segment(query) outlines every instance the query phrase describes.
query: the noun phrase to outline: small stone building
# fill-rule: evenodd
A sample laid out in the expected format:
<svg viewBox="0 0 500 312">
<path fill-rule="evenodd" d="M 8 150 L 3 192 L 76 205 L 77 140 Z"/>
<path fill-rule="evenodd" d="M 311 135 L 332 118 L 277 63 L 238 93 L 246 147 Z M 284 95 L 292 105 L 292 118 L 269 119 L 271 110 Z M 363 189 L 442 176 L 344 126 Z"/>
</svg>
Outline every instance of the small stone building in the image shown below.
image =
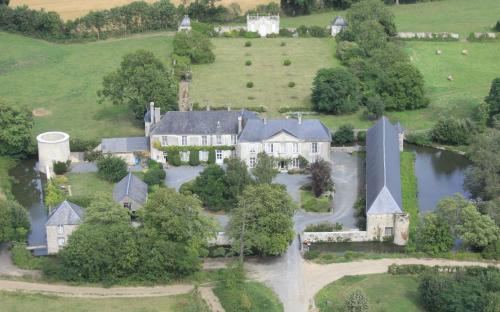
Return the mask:
<svg viewBox="0 0 500 312">
<path fill-rule="evenodd" d="M 149 158 L 149 141 L 147 137 L 126 137 L 122 138 L 108 138 L 102 139 L 101 143 L 97 148 L 105 155 L 111 155 L 119 157 L 126 161 L 128 165 L 135 165 L 140 163 L 141 159 Z"/>
<path fill-rule="evenodd" d="M 46 223 L 47 249 L 48 254 L 55 254 L 67 244 L 68 238 L 74 230 L 76 230 L 82 221 L 84 214 L 84 209 L 81 207 L 66 200 L 50 212 Z"/>
<path fill-rule="evenodd" d="M 280 19 L 279 15 L 271 15 L 247 14 L 247 32 L 257 32 L 261 37 L 265 37 L 271 34 L 279 34 L 280 26 Z"/>
<path fill-rule="evenodd" d="M 141 208 L 146 202 L 148 197 L 148 187 L 146 183 L 130 172 L 129 174 L 120 181 L 115 184 L 113 191 L 113 199 L 125 208 L 129 209 L 132 214 L 135 214 L 137 210 Z"/>
<path fill-rule="evenodd" d="M 367 225 L 367 235 L 369 240 L 381 240 L 385 237 L 393 237 L 396 245 L 406 245 L 409 237 L 409 215 L 403 211 L 400 166 L 400 126 L 391 124 L 387 117 L 382 117 L 378 122 L 367 131 L 366 166 L 366 203 Z"/>
<path fill-rule="evenodd" d="M 189 31 L 193 28 L 191 28 L 191 23 L 190 19 L 188 15 L 184 15 L 184 16 L 179 26 L 178 31 Z"/>
<path fill-rule="evenodd" d="M 348 26 L 347 22 L 344 18 L 340 16 L 336 16 L 334 20 L 332 21 L 331 26 L 331 36 L 334 37 L 344 29 Z"/>
</svg>

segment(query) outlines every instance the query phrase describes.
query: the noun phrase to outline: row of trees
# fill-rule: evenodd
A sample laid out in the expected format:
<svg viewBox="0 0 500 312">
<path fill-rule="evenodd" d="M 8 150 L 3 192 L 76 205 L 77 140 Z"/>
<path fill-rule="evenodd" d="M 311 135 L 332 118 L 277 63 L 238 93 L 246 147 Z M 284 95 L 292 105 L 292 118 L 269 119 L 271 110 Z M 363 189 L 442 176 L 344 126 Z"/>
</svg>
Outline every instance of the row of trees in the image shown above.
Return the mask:
<svg viewBox="0 0 500 312">
<path fill-rule="evenodd" d="M 393 39 L 396 32 L 396 28 L 393 15 L 382 2 L 375 0 L 365 0 L 352 5 L 347 14 L 349 26 L 336 37 L 339 42 L 336 55 L 347 68 L 321 69 L 313 81 L 312 103 L 315 111 L 334 114 L 343 114 L 355 112 L 361 105 L 366 105 L 370 113 L 376 117 L 380 117 L 385 110 L 410 110 L 426 107 L 429 103 L 429 99 L 425 96 L 423 75 L 411 64 L 407 56 Z"/>
<path fill-rule="evenodd" d="M 34 123 L 32 113 L 26 107 L 19 108 L 8 105 L 4 103 L 0 102 L 0 156 L 21 157 L 31 153 L 34 149 L 34 143 L 31 136 L 31 132 Z"/>
</svg>

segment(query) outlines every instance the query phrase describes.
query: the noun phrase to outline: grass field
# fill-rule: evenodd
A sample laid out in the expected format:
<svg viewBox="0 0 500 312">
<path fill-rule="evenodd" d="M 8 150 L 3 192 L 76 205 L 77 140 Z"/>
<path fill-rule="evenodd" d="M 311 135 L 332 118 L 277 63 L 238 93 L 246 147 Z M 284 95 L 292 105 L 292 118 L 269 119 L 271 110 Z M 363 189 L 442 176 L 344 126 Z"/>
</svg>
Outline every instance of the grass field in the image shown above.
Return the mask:
<svg viewBox="0 0 500 312">
<path fill-rule="evenodd" d="M 59 13 L 63 19 L 74 19 L 84 15 L 93 10 L 98 10 L 109 9 L 114 7 L 129 4 L 135 0 L 109 0 L 105 1 L 99 0 L 88 0 L 84 1 L 72 0 L 10 0 L 10 6 L 26 5 L 35 9 L 41 9 L 43 8 L 48 11 L 55 11 Z M 269 0 L 222 0 L 217 3 L 227 6 L 232 3 L 238 3 L 243 11 L 254 8 L 259 4 L 263 4 L 273 2 Z M 173 4 L 177 5 L 181 3 L 181 0 L 170 0 Z M 142 0 L 150 3 L 158 1 L 156 0 Z"/>
<path fill-rule="evenodd" d="M 96 92 L 101 86 L 103 76 L 118 67 L 123 55 L 139 49 L 148 49 L 166 62 L 171 48 L 171 38 L 163 34 L 149 34 L 141 36 L 92 43 L 63 45 L 0 32 L 0 86 L 0 100 L 14 106 L 27 106 L 32 109 L 41 108 L 47 110 L 46 115 L 35 117 L 34 134 L 48 130 L 67 131 L 72 137 L 87 138 L 97 138 L 129 135 L 133 136 L 143 134 L 143 125 L 135 121 L 129 112 L 128 107 L 109 104 L 98 104 Z"/>
<path fill-rule="evenodd" d="M 345 299 L 353 290 L 358 288 L 363 290 L 368 297 L 369 305 L 369 311 L 412 312 L 419 312 L 424 310 L 419 307 L 417 294 L 418 282 L 418 277 L 406 275 L 373 274 L 375 275 L 353 276 L 347 276 L 323 288 L 315 297 L 315 301 L 317 306 L 321 312 L 327 312 L 342 311 L 343 304 Z"/>
<path fill-rule="evenodd" d="M 282 304 L 272 290 L 260 283 L 256 282 L 245 282 L 243 286 L 244 292 L 234 289 L 229 289 L 220 285 L 214 288 L 214 292 L 219 299 L 226 312 L 239 312 L 243 311 L 254 312 L 279 312 L 284 310 Z M 245 300 L 242 300 L 243 292 L 247 296 L 249 304 L 244 304 Z M 246 305 L 246 309 L 242 309 L 242 304 Z"/>
<path fill-rule="evenodd" d="M 95 195 L 96 193 L 101 192 L 111 195 L 112 194 L 113 184 L 109 182 L 103 180 L 98 177 L 96 173 L 68 173 L 67 175 L 69 182 L 71 186 L 72 196 L 79 197 L 84 197 L 89 198 Z"/>
<path fill-rule="evenodd" d="M 404 212 L 409 213 L 410 215 L 410 228 L 415 229 L 417 225 L 418 221 L 418 217 L 419 209 L 417 197 L 417 182 L 415 174 L 415 154 L 411 152 L 401 152 L 401 161 L 400 165 L 401 173 L 401 181 L 403 206 Z"/>
<path fill-rule="evenodd" d="M 252 47 L 243 47 L 247 39 L 214 39 L 216 61 L 212 64 L 195 66 L 193 82 L 190 91 L 192 101 L 197 102 L 202 106 L 209 105 L 239 107 L 257 107 L 261 105 L 266 106 L 271 114 L 276 113 L 281 106 L 310 106 L 310 97 L 312 81 L 318 69 L 338 65 L 334 56 L 335 42 L 332 38 L 320 39 L 313 38 L 301 39 L 278 38 L 276 39 L 252 39 Z M 292 63 L 289 67 L 282 64 L 285 59 L 289 59 Z M 247 88 L 246 83 L 250 81 L 254 83 L 254 88 Z M 245 60 L 253 61 L 251 66 L 245 66 Z M 288 87 L 288 82 L 296 82 L 293 88 Z M 283 41 L 286 46 L 280 46 Z"/>
<path fill-rule="evenodd" d="M 59 312 L 65 311 L 80 312 L 95 311 L 118 312 L 187 312 L 191 311 L 208 312 L 209 310 L 199 297 L 191 295 L 183 295 L 163 297 L 136 298 L 90 299 L 58 297 L 34 294 L 24 294 L 18 293 L 0 292 L 0 301 L 2 305 L 1 311 L 8 312 L 28 311 L 47 312 Z"/>
</svg>

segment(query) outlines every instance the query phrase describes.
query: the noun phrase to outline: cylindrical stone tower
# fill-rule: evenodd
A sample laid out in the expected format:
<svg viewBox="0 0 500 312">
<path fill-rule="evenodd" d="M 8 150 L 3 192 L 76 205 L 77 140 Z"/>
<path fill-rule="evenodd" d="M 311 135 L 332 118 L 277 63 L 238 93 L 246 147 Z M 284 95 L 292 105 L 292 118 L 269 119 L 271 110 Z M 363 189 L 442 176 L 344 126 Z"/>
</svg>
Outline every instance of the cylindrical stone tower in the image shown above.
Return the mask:
<svg viewBox="0 0 500 312">
<path fill-rule="evenodd" d="M 65 162 L 70 159 L 70 155 L 69 134 L 62 132 L 47 132 L 41 134 L 37 136 L 38 148 L 39 163 L 38 167 L 40 172 L 47 174 L 51 174 L 53 169 L 53 162 Z M 51 172 L 47 172 L 48 169 Z"/>
</svg>

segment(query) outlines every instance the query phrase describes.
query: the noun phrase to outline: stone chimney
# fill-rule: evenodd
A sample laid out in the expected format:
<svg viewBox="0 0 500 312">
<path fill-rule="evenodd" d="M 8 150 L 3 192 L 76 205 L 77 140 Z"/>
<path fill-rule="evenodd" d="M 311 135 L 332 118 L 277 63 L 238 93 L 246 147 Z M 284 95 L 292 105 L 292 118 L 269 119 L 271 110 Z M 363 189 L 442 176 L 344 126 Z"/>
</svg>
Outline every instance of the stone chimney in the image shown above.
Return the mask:
<svg viewBox="0 0 500 312">
<path fill-rule="evenodd" d="M 154 106 L 154 102 L 150 102 L 150 110 L 149 108 L 150 114 L 150 120 L 152 126 L 155 123 L 155 119 L 154 112 L 155 111 Z"/>
<path fill-rule="evenodd" d="M 238 116 L 238 135 L 242 132 L 243 126 L 243 120 L 242 116 Z"/>
<path fill-rule="evenodd" d="M 301 125 L 302 123 L 302 113 L 298 113 L 297 116 L 298 120 L 298 124 Z"/>
<path fill-rule="evenodd" d="M 160 108 L 158 107 L 156 108 L 154 108 L 154 117 L 155 123 L 159 122 L 161 117 L 161 115 Z"/>
</svg>

